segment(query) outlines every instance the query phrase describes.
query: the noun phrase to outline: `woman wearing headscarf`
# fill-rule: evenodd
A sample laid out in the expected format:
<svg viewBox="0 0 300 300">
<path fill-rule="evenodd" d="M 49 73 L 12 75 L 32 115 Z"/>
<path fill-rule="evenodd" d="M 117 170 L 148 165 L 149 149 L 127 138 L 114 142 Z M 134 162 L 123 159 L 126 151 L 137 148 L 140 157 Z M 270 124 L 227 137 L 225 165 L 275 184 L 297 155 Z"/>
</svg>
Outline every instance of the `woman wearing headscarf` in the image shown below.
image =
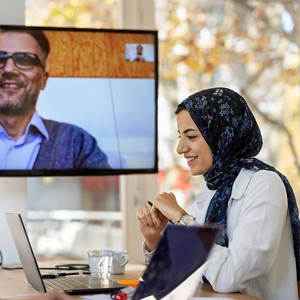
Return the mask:
<svg viewBox="0 0 300 300">
<path fill-rule="evenodd" d="M 160 238 L 161 232 L 170 220 L 176 223 L 187 225 L 204 224 L 221 224 L 223 229 L 220 237 L 210 254 L 204 280 L 209 282 L 215 291 L 228 293 L 239 292 L 274 300 L 291 299 L 298 299 L 297 288 L 297 281 L 300 277 L 300 223 L 296 199 L 287 178 L 274 168 L 255 158 L 262 146 L 262 137 L 257 123 L 244 98 L 236 92 L 226 88 L 211 88 L 192 95 L 179 104 L 176 112 L 179 137 L 177 152 L 186 158 L 192 176 L 203 175 L 206 183 L 196 197 L 189 214 L 178 205 L 174 193 L 161 193 L 153 202 L 153 207 L 145 206 L 138 211 L 137 216 L 139 227 L 145 239 L 144 246 L 145 257 L 148 261 Z"/>
</svg>

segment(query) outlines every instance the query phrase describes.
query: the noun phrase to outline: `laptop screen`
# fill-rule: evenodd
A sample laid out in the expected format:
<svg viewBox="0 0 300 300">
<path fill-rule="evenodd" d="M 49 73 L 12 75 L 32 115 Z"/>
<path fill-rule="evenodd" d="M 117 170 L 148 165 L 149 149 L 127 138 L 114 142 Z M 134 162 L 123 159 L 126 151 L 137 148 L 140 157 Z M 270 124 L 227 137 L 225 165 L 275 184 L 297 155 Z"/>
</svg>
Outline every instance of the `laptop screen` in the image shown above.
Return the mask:
<svg viewBox="0 0 300 300">
<path fill-rule="evenodd" d="M 161 299 L 180 284 L 200 267 L 205 261 L 216 237 L 220 229 L 210 227 L 184 226 L 168 225 L 149 264 L 143 276 L 143 282 L 140 283 L 133 298 L 135 300 L 154 295 L 156 299 Z"/>
</svg>

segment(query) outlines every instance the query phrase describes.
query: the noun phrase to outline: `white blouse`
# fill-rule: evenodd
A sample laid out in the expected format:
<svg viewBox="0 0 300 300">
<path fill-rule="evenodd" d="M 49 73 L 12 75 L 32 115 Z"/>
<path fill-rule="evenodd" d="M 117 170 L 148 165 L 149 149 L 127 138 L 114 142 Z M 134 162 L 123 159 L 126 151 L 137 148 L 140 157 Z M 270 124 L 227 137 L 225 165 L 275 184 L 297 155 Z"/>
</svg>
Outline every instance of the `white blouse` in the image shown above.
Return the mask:
<svg viewBox="0 0 300 300">
<path fill-rule="evenodd" d="M 231 197 L 228 204 L 227 217 L 227 232 L 229 243 L 228 248 L 215 245 L 210 254 L 208 260 L 209 264 L 204 274 L 215 291 L 226 293 L 239 292 L 273 300 L 298 300 L 295 259 L 290 221 L 287 205 L 287 199 L 285 187 L 279 176 L 274 172 L 263 170 L 254 172 L 243 168 L 233 184 Z M 215 192 L 208 189 L 205 184 L 201 190 L 191 208 L 190 214 L 195 217 L 198 224 L 204 224 L 207 208 Z M 144 247 L 145 261 L 150 259 L 151 254 Z"/>
<path fill-rule="evenodd" d="M 229 248 L 215 245 L 209 256 L 209 263 L 204 275 L 208 280 L 215 291 L 228 293 L 237 291 L 248 294 L 274 300 L 280 300 L 287 299 L 291 300 L 298 299 L 295 259 L 289 214 L 287 210 L 287 199 L 285 187 L 279 176 L 274 172 L 262 170 L 257 172 L 242 169 L 234 183 L 227 211 L 227 232 L 229 243 Z M 215 192 L 208 189 L 205 185 L 200 192 L 190 210 L 190 214 L 194 216 L 199 224 L 203 224 L 205 219 L 207 209 L 211 199 Z"/>
</svg>

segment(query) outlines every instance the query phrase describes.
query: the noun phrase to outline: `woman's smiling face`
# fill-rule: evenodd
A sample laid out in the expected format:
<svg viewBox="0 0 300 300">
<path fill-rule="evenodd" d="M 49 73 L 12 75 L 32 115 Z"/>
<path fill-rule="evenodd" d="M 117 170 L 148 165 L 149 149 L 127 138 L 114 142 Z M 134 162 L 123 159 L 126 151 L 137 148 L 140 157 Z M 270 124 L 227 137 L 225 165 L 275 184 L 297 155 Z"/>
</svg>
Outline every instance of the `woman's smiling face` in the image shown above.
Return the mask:
<svg viewBox="0 0 300 300">
<path fill-rule="evenodd" d="M 209 171 L 213 164 L 212 152 L 209 146 L 203 137 L 201 133 L 196 125 L 190 116 L 187 110 L 181 110 L 177 115 L 177 122 L 179 137 L 179 142 L 177 148 L 177 154 L 183 154 L 187 161 L 188 167 L 189 165 L 191 175 L 204 175 Z"/>
</svg>

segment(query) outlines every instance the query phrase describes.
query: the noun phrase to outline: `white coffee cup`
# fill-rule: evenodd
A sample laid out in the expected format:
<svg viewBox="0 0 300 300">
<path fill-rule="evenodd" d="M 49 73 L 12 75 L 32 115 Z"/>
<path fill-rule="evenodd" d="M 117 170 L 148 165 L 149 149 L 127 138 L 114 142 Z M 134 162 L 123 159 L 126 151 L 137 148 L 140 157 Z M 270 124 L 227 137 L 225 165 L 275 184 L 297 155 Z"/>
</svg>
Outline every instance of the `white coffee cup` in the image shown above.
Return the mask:
<svg viewBox="0 0 300 300">
<path fill-rule="evenodd" d="M 125 270 L 125 266 L 128 262 L 129 261 L 129 257 L 127 253 L 127 251 L 113 251 L 113 258 L 112 263 L 111 274 L 124 274 Z"/>
</svg>

